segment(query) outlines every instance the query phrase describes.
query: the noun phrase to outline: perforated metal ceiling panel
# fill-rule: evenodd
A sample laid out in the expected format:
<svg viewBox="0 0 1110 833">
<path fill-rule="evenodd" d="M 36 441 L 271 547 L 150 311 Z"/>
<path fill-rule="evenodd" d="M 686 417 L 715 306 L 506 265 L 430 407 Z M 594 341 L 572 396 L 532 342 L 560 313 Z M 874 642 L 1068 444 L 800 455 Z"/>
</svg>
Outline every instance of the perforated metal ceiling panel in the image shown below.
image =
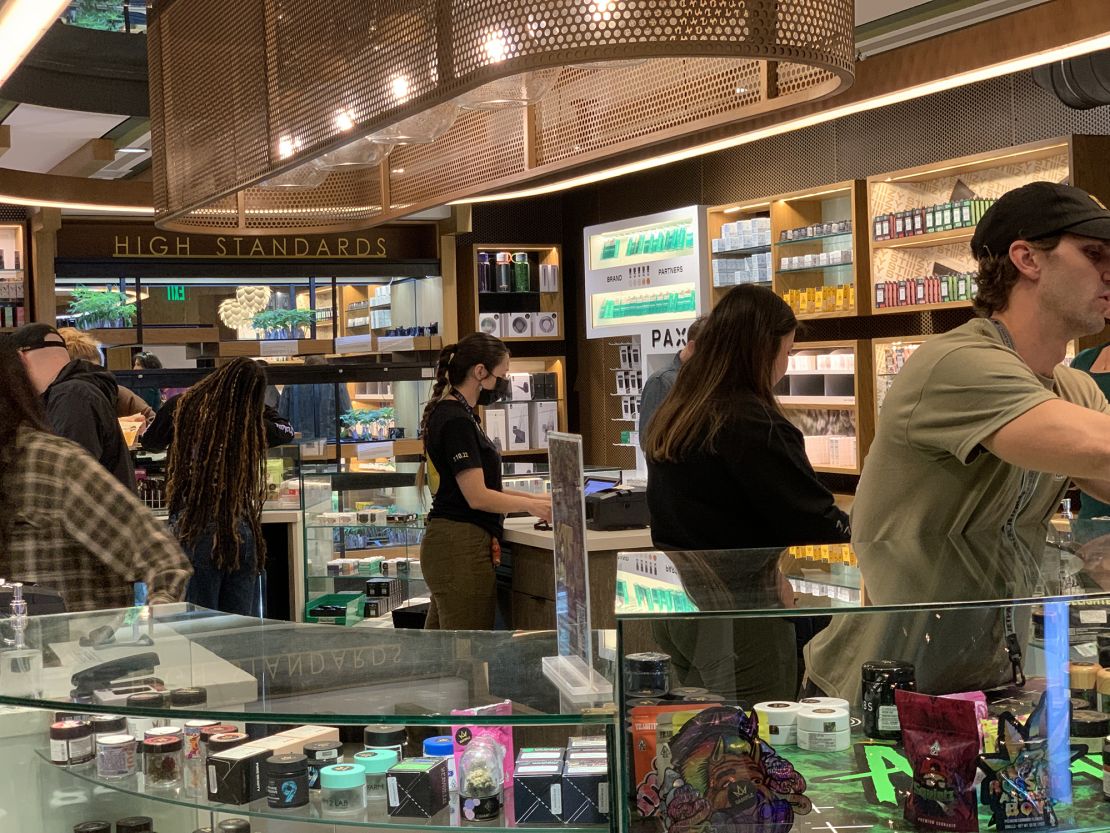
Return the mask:
<svg viewBox="0 0 1110 833">
<path fill-rule="evenodd" d="M 369 225 L 420 209 L 642 147 L 660 140 L 679 138 L 831 94 L 850 83 L 854 58 L 850 0 L 489 0 L 328 0 L 165 0 L 155 7 L 150 43 L 156 222 L 163 228 L 226 229 L 248 234 L 283 229 L 334 229 Z M 488 110 L 491 86 L 514 88 L 554 85 L 545 98 L 530 93 L 531 106 L 500 112 L 465 113 L 442 137 L 396 149 L 381 166 L 323 174 L 313 160 L 442 104 L 470 107 L 481 92 Z M 234 194 L 240 199 L 214 204 Z"/>
</svg>

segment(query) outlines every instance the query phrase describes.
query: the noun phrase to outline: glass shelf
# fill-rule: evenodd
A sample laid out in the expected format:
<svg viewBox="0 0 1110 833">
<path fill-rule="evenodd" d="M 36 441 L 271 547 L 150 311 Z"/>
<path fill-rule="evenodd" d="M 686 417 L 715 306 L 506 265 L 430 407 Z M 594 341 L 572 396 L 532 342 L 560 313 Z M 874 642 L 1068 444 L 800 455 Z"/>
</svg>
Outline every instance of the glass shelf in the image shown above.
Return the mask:
<svg viewBox="0 0 1110 833">
<path fill-rule="evenodd" d="M 311 791 L 310 802 L 305 806 L 289 809 L 277 809 L 269 807 L 265 798 L 246 804 L 223 804 L 209 801 L 205 795 L 194 794 L 184 788 L 169 790 L 145 790 L 142 774 L 119 780 L 109 780 L 98 777 L 93 766 L 86 765 L 81 767 L 65 767 L 65 771 L 77 778 L 102 790 L 107 790 L 151 801 L 233 816 L 267 819 L 315 827 L 402 829 L 411 830 L 435 830 L 464 826 L 457 809 L 458 799 L 456 794 L 451 795 L 452 804 L 430 818 L 390 817 L 385 802 L 378 802 L 359 815 L 345 816 L 325 814 L 319 806 L 319 791 Z M 513 793 L 511 789 L 505 791 L 501 817 L 487 824 L 466 822 L 465 829 L 475 831 L 499 831 L 518 826 L 508 819 L 514 818 Z M 566 825 L 556 823 L 519 825 L 527 829 L 557 828 L 564 831 L 596 831 L 608 829 L 609 825 Z M 46 752 L 40 749 L 37 753 L 39 766 L 53 767 Z"/>
<path fill-rule="evenodd" d="M 780 269 L 775 272 L 779 275 L 794 273 L 823 271 L 833 269 L 850 268 L 854 265 L 851 261 L 846 263 L 831 264 L 809 267 L 785 269 Z"/>
<path fill-rule="evenodd" d="M 849 231 L 826 234 L 788 240 L 775 241 L 775 246 L 785 246 L 796 245 L 816 241 L 837 238 L 852 237 L 852 230 Z"/>
<path fill-rule="evenodd" d="M 711 253 L 712 257 L 716 258 L 732 256 L 747 256 L 771 252 L 771 245 L 764 245 L 737 249 L 717 251 Z"/>
</svg>

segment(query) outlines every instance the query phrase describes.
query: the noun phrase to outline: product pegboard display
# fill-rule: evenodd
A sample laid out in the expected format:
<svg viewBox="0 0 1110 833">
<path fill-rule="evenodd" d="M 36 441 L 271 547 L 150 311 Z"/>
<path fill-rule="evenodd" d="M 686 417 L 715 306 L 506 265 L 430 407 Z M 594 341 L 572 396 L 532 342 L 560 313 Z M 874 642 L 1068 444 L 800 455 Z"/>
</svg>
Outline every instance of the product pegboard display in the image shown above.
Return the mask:
<svg viewBox="0 0 1110 833">
<path fill-rule="evenodd" d="M 807 456 L 816 471 L 843 474 L 858 474 L 874 433 L 874 420 L 871 405 L 873 398 L 869 343 L 865 341 L 841 341 L 837 342 L 798 342 L 790 354 L 787 373 L 776 388 L 777 399 L 787 416 L 804 433 Z"/>
<path fill-rule="evenodd" d="M 1099 566 L 1089 570 L 1066 549 L 1046 544 L 1036 533 L 1027 540 L 945 538 L 773 551 L 621 553 L 618 558 L 616 592 L 625 821 L 630 831 L 739 830 L 1032 830 L 1096 831 L 1107 828 L 1102 761 L 1110 717 L 1098 689 L 1110 663 L 1109 586 Z M 994 577 L 1004 574 L 1012 580 L 1001 595 Z"/>
<path fill-rule="evenodd" d="M 572 831 L 615 830 L 617 813 L 614 721 L 610 710 L 560 710 L 558 690 L 542 675 L 541 658 L 559 653 L 553 633 L 388 631 L 264 621 L 178 605 L 156 609 L 33 617 L 25 633 L 28 662 L 6 667 L 0 702 L 0 734 L 10 755 L 3 769 L 5 830 L 127 833 L 275 830 L 305 833 L 355 829 L 471 828 L 482 831 L 553 823 Z M 102 649 L 80 647 L 91 633 Z"/>
</svg>

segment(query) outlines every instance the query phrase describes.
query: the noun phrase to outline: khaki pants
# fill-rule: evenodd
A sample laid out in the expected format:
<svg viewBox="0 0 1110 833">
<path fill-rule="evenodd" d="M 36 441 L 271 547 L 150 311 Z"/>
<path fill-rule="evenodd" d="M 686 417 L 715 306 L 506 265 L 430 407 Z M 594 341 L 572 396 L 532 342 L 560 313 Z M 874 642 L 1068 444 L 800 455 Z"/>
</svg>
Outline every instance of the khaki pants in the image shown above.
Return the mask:
<svg viewBox="0 0 1110 833">
<path fill-rule="evenodd" d="M 424 629 L 461 630 L 492 630 L 494 626 L 496 599 L 494 567 L 491 560 L 491 535 L 476 525 L 439 518 L 428 520 L 421 548 L 421 568 L 432 600 Z"/>
</svg>

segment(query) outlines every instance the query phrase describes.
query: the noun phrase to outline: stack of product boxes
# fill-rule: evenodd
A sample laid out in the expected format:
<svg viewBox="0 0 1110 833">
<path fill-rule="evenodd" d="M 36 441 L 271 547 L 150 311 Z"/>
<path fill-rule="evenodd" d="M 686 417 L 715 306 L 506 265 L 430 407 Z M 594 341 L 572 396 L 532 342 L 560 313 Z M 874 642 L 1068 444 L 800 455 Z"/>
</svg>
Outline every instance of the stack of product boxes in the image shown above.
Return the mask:
<svg viewBox="0 0 1110 833">
<path fill-rule="evenodd" d="M 723 224 L 720 238 L 711 240 L 711 249 L 714 254 L 723 254 L 745 252 L 744 256 L 714 258 L 712 264 L 714 286 L 718 287 L 749 283 L 763 283 L 771 281 L 771 251 L 749 252 L 744 250 L 769 247 L 771 242 L 770 217 L 756 217 Z"/>
<path fill-rule="evenodd" d="M 987 209 L 994 201 L 989 199 L 967 199 L 918 208 L 914 208 L 894 213 L 879 215 L 873 218 L 873 233 L 875 241 L 881 241 L 975 226 Z"/>
<path fill-rule="evenodd" d="M 516 824 L 546 824 L 561 823 L 575 825 L 608 823 L 610 808 L 607 741 L 603 736 L 570 738 L 565 750 L 559 747 L 522 748 L 515 763 L 513 784 Z"/>
<path fill-rule="evenodd" d="M 365 593 L 366 597 L 365 603 L 364 618 L 375 618 L 384 615 L 400 605 L 404 601 L 400 581 L 395 578 L 389 578 L 383 576 L 367 580 Z"/>
<path fill-rule="evenodd" d="M 796 314 L 806 314 L 828 312 L 849 311 L 855 308 L 856 303 L 854 283 L 832 285 L 784 290 L 781 296 Z"/>
<path fill-rule="evenodd" d="M 487 434 L 500 451 L 539 449 L 548 448 L 548 433 L 558 430 L 558 401 L 557 374 L 550 372 L 510 373 L 511 399 L 509 403 L 487 408 L 483 417 Z"/>
<path fill-rule="evenodd" d="M 976 291 L 977 272 L 927 276 L 893 281 L 875 281 L 875 308 L 884 308 L 946 303 L 971 300 Z"/>
<path fill-rule="evenodd" d="M 850 249 L 840 249 L 802 255 L 784 256 L 780 258 L 780 271 L 815 270 L 823 267 L 848 265 L 852 264 L 852 253 Z"/>
</svg>

